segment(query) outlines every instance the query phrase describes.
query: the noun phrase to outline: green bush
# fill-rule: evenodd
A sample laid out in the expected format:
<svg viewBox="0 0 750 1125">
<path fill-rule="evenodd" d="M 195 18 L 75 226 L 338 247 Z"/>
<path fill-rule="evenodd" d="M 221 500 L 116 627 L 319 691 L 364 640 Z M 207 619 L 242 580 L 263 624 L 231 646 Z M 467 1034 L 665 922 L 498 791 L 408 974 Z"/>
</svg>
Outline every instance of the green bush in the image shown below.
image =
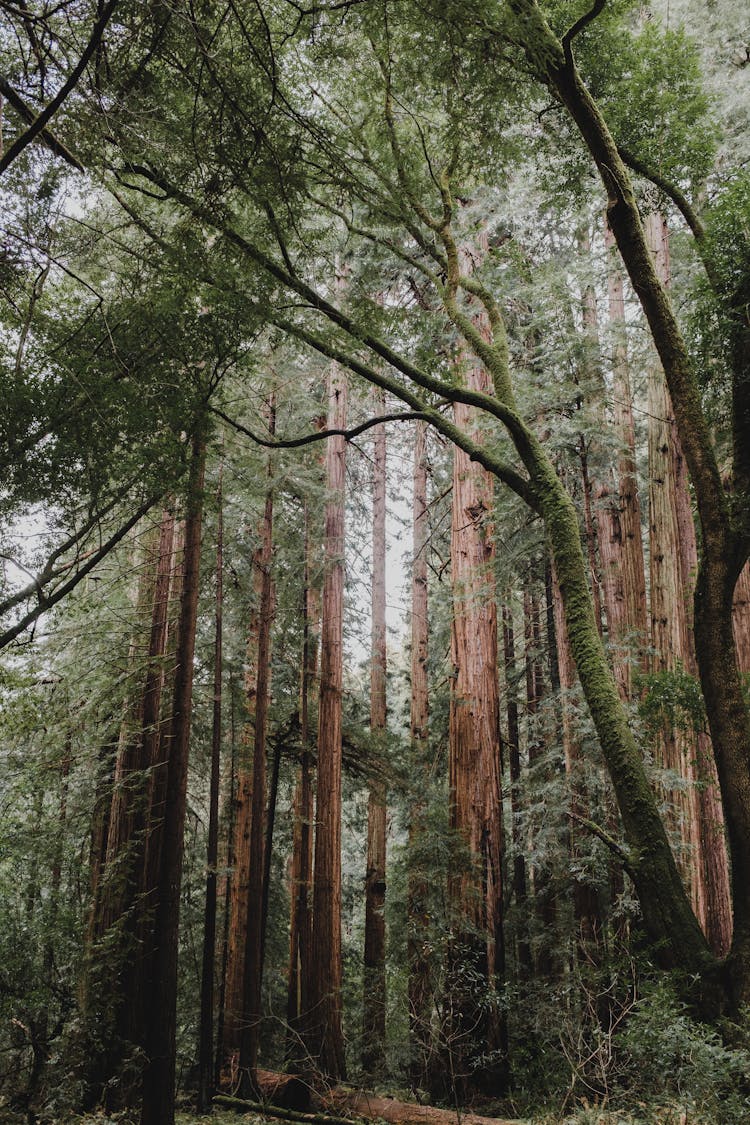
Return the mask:
<svg viewBox="0 0 750 1125">
<path fill-rule="evenodd" d="M 630 1088 L 628 1099 L 632 1103 L 632 1094 L 636 1093 L 638 1099 L 665 1103 L 677 1101 L 691 1114 L 690 1120 L 717 1121 L 723 1125 L 746 1124 L 750 1119 L 750 1053 L 745 1049 L 727 1047 L 715 1029 L 693 1021 L 667 981 L 659 981 L 638 1000 L 617 1039 L 616 1052 L 620 1066 L 620 1083 Z"/>
</svg>

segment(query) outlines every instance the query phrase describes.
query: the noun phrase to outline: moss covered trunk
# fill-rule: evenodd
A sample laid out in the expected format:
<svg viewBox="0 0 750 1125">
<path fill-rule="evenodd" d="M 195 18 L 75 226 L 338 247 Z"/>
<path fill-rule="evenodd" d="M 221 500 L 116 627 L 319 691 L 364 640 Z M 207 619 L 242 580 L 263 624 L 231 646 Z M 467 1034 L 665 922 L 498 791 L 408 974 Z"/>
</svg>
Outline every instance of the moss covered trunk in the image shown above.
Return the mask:
<svg viewBox="0 0 750 1125">
<path fill-rule="evenodd" d="M 737 578 L 747 558 L 748 545 L 743 512 L 734 511 L 725 493 L 692 364 L 668 297 L 656 273 L 645 237 L 631 180 L 600 109 L 582 81 L 568 43 L 564 46 L 551 30 L 535 0 L 509 0 L 527 57 L 540 79 L 548 84 L 566 107 L 598 169 L 607 197 L 607 217 L 620 253 L 647 320 L 661 361 L 672 401 L 676 424 L 693 485 L 702 535 L 702 549 L 696 586 L 694 618 L 697 658 L 722 795 L 732 866 L 734 931 L 729 963 L 732 996 L 750 999 L 750 897 L 746 894 L 750 867 L 750 720 L 744 699 L 732 634 L 732 599 Z M 741 483 L 747 479 L 747 454 L 735 441 Z M 742 402 L 735 402 L 735 431 L 745 409 Z"/>
</svg>

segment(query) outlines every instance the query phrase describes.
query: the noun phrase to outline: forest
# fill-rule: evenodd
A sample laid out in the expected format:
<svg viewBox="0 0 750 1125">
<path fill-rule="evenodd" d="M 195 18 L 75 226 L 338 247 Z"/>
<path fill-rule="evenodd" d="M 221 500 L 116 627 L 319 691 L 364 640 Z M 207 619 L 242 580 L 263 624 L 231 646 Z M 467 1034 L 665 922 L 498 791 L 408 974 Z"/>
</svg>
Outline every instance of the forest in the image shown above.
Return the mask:
<svg viewBox="0 0 750 1125">
<path fill-rule="evenodd" d="M 734 0 L 5 0 L 0 3 L 0 1122 L 164 1125 L 252 1116 L 329 1125 L 384 1119 L 401 1125 L 499 1125 L 509 1122 L 741 1124 L 750 1116 L 750 13 Z"/>
</svg>

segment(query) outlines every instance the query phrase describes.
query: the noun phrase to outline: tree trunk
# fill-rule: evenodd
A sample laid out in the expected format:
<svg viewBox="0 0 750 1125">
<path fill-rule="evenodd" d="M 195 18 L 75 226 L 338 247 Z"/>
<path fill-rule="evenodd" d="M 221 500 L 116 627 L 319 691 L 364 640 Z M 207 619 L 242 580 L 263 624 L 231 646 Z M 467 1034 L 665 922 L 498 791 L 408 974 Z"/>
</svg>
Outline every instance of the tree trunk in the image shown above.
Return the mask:
<svg viewBox="0 0 750 1125">
<path fill-rule="evenodd" d="M 266 794 L 266 743 L 271 681 L 271 635 L 274 613 L 274 588 L 272 571 L 273 551 L 273 493 L 270 485 L 273 469 L 269 458 L 267 473 L 269 482 L 260 529 L 259 545 L 254 555 L 253 568 L 258 614 L 257 675 L 253 696 L 249 700 L 249 713 L 254 715 L 251 816 L 250 835 L 250 860 L 248 886 L 248 911 L 244 950 L 242 1029 L 240 1039 L 240 1091 L 243 1096 L 251 1096 L 254 1090 L 253 1072 L 257 1064 L 261 1015 L 263 922 L 263 893 Z M 269 432 L 273 435 L 275 428 L 275 401 L 269 400 Z"/>
<path fill-rule="evenodd" d="M 570 811 L 572 819 L 570 830 L 572 868 L 581 871 L 578 817 L 589 816 L 588 800 L 583 772 L 582 754 L 578 734 L 580 721 L 577 694 L 577 679 L 557 576 L 553 565 L 552 570 L 552 589 L 555 625 L 555 634 L 562 699 L 562 726 L 564 759 L 570 794 Z M 602 926 L 596 891 L 590 882 L 578 876 L 573 884 L 573 906 L 577 932 L 576 937 L 580 965 L 599 963 Z"/>
<path fill-rule="evenodd" d="M 733 603 L 733 631 L 739 669 L 744 676 L 750 675 L 750 564 L 746 564 L 741 573 L 736 586 Z"/>
<path fill-rule="evenodd" d="M 370 781 L 368 807 L 367 861 L 365 880 L 365 919 L 363 997 L 363 1038 L 362 1063 L 365 1074 L 383 1073 L 385 1064 L 386 1000 L 385 959 L 386 831 L 386 790 L 381 779 Z M 370 721 L 371 734 L 382 753 L 385 749 L 386 723 L 386 427 L 382 422 L 374 431 L 372 538 L 372 563 L 371 602 L 372 624 Z M 377 394 L 375 410 L 384 410 L 384 395 Z"/>
<path fill-rule="evenodd" d="M 422 843 L 425 831 L 423 782 L 427 779 L 427 755 L 429 730 L 428 650 L 428 534 L 426 426 L 422 421 L 415 424 L 413 464 L 412 557 L 411 592 L 411 687 L 410 720 L 411 756 L 417 778 L 417 791 L 414 795 L 409 826 L 409 855 Z M 428 909 L 429 890 L 426 871 L 421 866 L 416 870 L 410 865 L 408 880 L 408 903 L 409 1019 L 412 1061 L 411 1072 L 415 1086 L 425 1086 L 426 1065 L 430 1042 L 431 997 L 429 988 Z"/>
<path fill-rule="evenodd" d="M 541 608 L 538 594 L 534 588 L 535 577 L 532 573 L 524 589 L 523 605 L 524 613 L 524 663 L 525 667 L 527 732 L 526 736 L 530 784 L 538 783 L 544 747 L 539 710 L 545 694 Z M 541 936 L 536 948 L 535 976 L 548 980 L 555 975 L 554 968 L 553 951 L 556 947 L 557 913 L 549 868 L 536 848 L 538 857 L 531 867 L 531 879 L 534 895 L 534 908 Z M 560 689 L 560 672 L 558 661 L 550 576 L 550 593 L 545 590 L 546 608 L 546 647 L 549 664 L 549 682 L 554 692 Z M 548 576 L 545 569 L 545 588 L 548 583 Z"/>
<path fill-rule="evenodd" d="M 150 818 L 150 791 L 157 755 L 164 658 L 173 557 L 174 516 L 166 509 L 146 551 L 138 596 L 139 620 L 148 605 L 150 623 L 143 690 L 130 702 L 121 727 L 106 827 L 101 836 L 102 861 L 95 887 L 89 933 L 83 1005 L 94 1032 L 86 1063 L 93 1099 L 98 1101 L 104 1089 L 107 1105 L 112 1109 L 135 1103 L 139 1094 L 137 1083 L 125 1084 L 119 1071 L 133 1045 L 143 1045 L 143 936 L 147 923 L 148 905 L 143 896 Z M 137 659 L 139 646 L 135 640 L 132 653 Z"/>
<path fill-rule="evenodd" d="M 325 514 L 324 555 L 325 568 L 322 602 L 321 657 L 318 741 L 318 777 L 313 892 L 313 928 L 310 982 L 310 1022 L 309 1053 L 322 1073 L 333 1079 L 345 1077 L 345 1063 L 341 1016 L 342 963 L 341 958 L 341 761 L 342 739 L 344 550 L 345 438 L 337 436 L 327 439 L 326 460 L 326 483 L 328 495 Z M 344 429 L 346 421 L 347 391 L 346 377 L 336 365 L 332 365 L 328 378 L 328 429 Z"/>
<path fill-rule="evenodd" d="M 732 604 L 735 585 L 750 550 L 746 521 L 749 475 L 745 440 L 747 390 L 742 385 L 742 372 L 732 372 L 734 383 L 735 486 L 743 493 L 732 506 L 726 496 L 701 401 L 695 372 L 668 297 L 658 278 L 647 246 L 630 177 L 600 110 L 582 80 L 570 51 L 556 38 L 533 0 L 510 0 L 521 29 L 526 56 L 539 75 L 553 87 L 570 114 L 595 161 L 608 196 L 608 218 L 620 252 L 642 306 L 662 362 L 675 411 L 675 420 L 692 480 L 701 527 L 701 552 L 694 601 L 696 651 L 723 801 L 730 852 L 734 925 L 726 997 L 733 1004 L 750 998 L 750 897 L 745 893 L 750 875 L 750 714 L 744 699 L 733 641 Z M 676 889 L 669 893 L 673 917 L 671 947 L 677 952 L 674 936 L 682 935 L 680 963 L 703 964 L 707 986 L 715 975 L 715 963 L 704 956 Z M 638 889 L 642 902 L 652 896 L 644 884 Z M 643 913 L 657 923 L 650 901 Z M 592 709 L 598 727 L 599 702 Z M 666 883 L 662 879 L 662 900 Z"/>
<path fill-rule="evenodd" d="M 222 477 L 220 468 L 217 503 L 216 585 L 215 612 L 214 677 L 212 741 L 207 852 L 207 863 L 201 984 L 199 1036 L 199 1064 L 197 1110 L 199 1114 L 208 1114 L 211 1109 L 211 1101 L 214 1091 L 214 1051 L 213 1038 L 214 1016 L 214 985 L 216 945 L 217 884 L 220 768 L 222 729 L 222 670 L 223 628 L 223 530 Z"/>
<path fill-rule="evenodd" d="M 471 1088 L 496 1091 L 504 1069 L 504 1032 L 496 1001 L 496 986 L 504 971 L 501 864 L 502 860 L 497 624 L 494 582 L 493 477 L 458 448 L 454 449 L 451 549 L 453 608 L 451 631 L 451 658 L 453 669 L 449 723 L 450 824 L 466 849 L 466 866 L 448 882 L 454 916 L 454 939 L 449 982 L 457 1018 L 451 1032 L 450 1067 L 458 1094 L 464 1098 Z M 485 369 L 464 356 L 463 375 L 469 389 L 490 391 L 489 377 Z M 454 403 L 455 425 L 476 435 L 476 415 L 471 407 Z"/>
<path fill-rule="evenodd" d="M 308 504 L 306 500 L 304 514 L 304 570 L 302 600 L 303 638 L 300 683 L 300 762 L 293 803 L 294 817 L 293 845 L 290 880 L 291 892 L 290 949 L 287 1012 L 288 1025 L 287 1056 L 292 1061 L 299 1060 L 304 1014 L 309 1010 L 308 995 L 311 972 L 310 965 L 312 926 L 313 797 L 311 753 L 309 747 L 309 697 L 317 675 L 320 604 L 319 592 L 312 576 L 314 568 L 313 552 L 314 546 L 310 532 Z M 301 1066 L 307 1062 L 303 1057 Z"/>
<path fill-rule="evenodd" d="M 608 264 L 609 325 L 612 336 L 612 394 L 614 405 L 614 428 L 619 446 L 617 478 L 610 486 L 601 482 L 597 495 L 600 557 L 609 649 L 620 694 L 628 702 L 632 697 L 632 668 L 634 664 L 645 671 L 645 644 L 648 633 L 645 571 L 641 525 L 641 514 L 635 453 L 635 433 L 625 332 L 625 316 L 622 278 L 610 254 Z M 609 228 L 605 223 L 605 242 L 610 252 L 614 241 Z"/>
<path fill-rule="evenodd" d="M 157 902 L 155 912 L 151 971 L 146 1000 L 144 1045 L 146 1056 L 143 1084 L 142 1125 L 174 1125 L 177 977 L 180 898 L 192 700 L 193 669 L 198 599 L 205 454 L 203 434 L 198 431 L 193 442 L 185 531 L 185 543 L 178 637 L 173 688 L 172 715 L 167 746 L 168 767 L 161 847 Z"/>
<path fill-rule="evenodd" d="M 219 981 L 218 1015 L 214 1067 L 214 1089 L 219 1089 L 222 1082 L 222 1073 L 224 1065 L 224 1035 L 231 910 L 231 879 L 228 873 L 223 878 L 223 890 L 224 910 L 220 974 Z M 228 812 L 226 838 L 226 869 L 229 874 L 233 871 L 235 862 L 233 851 L 234 841 L 235 795 L 237 759 L 237 747 L 235 713 L 235 682 L 231 666 L 229 672 L 229 714 L 231 755 L 228 797 L 226 804 Z"/>
<path fill-rule="evenodd" d="M 651 563 L 651 606 L 653 671 L 684 669 L 689 674 L 697 674 L 691 607 L 691 595 L 697 563 L 697 548 L 686 470 L 679 438 L 675 430 L 672 404 L 659 361 L 654 362 L 649 373 L 649 452 Z M 665 730 L 659 739 L 666 767 L 678 773 L 687 786 L 671 797 L 677 807 L 677 826 L 684 844 L 684 869 L 689 882 L 694 909 L 714 951 L 722 957 L 728 952 L 731 939 L 731 914 L 728 865 L 724 840 L 724 826 L 715 768 L 708 739 L 695 731 Z M 655 212 L 647 217 L 646 233 L 656 264 L 657 273 L 665 288 L 669 287 L 669 243 L 667 226 L 662 216 Z"/>
<path fill-rule="evenodd" d="M 517 956 L 520 976 L 527 978 L 531 974 L 532 958 L 528 935 L 527 907 L 528 887 L 524 844 L 521 833 L 520 819 L 521 815 L 521 750 L 515 643 L 515 634 L 511 604 L 509 599 L 502 604 L 502 623 L 504 670 L 508 737 L 507 741 L 509 765 L 511 814 L 511 837 L 513 845 L 513 871 L 512 884 L 517 912 Z"/>
</svg>

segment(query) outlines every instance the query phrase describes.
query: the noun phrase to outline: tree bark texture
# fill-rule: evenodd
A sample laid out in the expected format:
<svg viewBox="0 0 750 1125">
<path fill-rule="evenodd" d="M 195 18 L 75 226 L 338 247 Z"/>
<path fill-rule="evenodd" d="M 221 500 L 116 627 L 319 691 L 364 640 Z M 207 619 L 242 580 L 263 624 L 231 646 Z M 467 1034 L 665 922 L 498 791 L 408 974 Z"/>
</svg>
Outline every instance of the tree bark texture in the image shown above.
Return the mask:
<svg viewBox="0 0 750 1125">
<path fill-rule="evenodd" d="M 309 1053 L 322 1073 L 335 1080 L 346 1075 L 341 1017 L 342 962 L 341 957 L 341 764 L 342 740 L 344 545 L 344 514 L 346 443 L 344 437 L 336 436 L 327 439 L 326 458 L 326 483 L 328 496 L 325 514 L 324 549 L 325 568 L 322 601 L 320 690 L 318 736 L 318 774 L 314 860 L 313 919 Z M 347 378 L 337 365 L 331 365 L 328 377 L 328 429 L 344 429 L 346 422 L 347 400 Z"/>
<path fill-rule="evenodd" d="M 309 702 L 317 677 L 320 613 L 320 596 L 315 574 L 314 550 L 317 546 L 311 533 L 309 509 L 306 501 L 304 515 L 304 549 L 305 555 L 302 600 L 303 637 L 300 678 L 300 759 L 293 802 L 294 828 L 290 880 L 291 913 L 290 922 L 290 956 L 287 1010 L 288 1026 L 287 1055 L 292 1062 L 299 1058 L 302 1042 L 303 1017 L 310 1007 L 308 994 L 311 972 L 313 826 L 314 816 L 311 754 L 309 743 Z"/>
<path fill-rule="evenodd" d="M 418 421 L 415 425 L 413 460 L 411 611 L 411 678 L 410 723 L 411 752 L 419 790 L 427 776 L 428 764 L 426 760 L 429 732 L 428 643 L 428 513 L 426 443 L 426 424 Z M 429 890 L 425 871 L 411 865 L 408 877 L 408 900 L 409 1018 L 412 1059 L 412 1077 L 418 1086 L 425 1084 L 426 1058 L 429 1047 L 431 1000 L 429 984 L 428 913 Z M 422 843 L 425 831 L 423 794 L 415 792 L 409 822 L 409 847 L 411 855 Z"/>
<path fill-rule="evenodd" d="M 385 1066 L 386 1000 L 385 953 L 386 840 L 387 798 L 384 781 L 370 780 L 368 801 L 367 859 L 365 881 L 365 919 L 363 997 L 363 1036 L 362 1065 L 367 1074 L 381 1073 Z M 371 594 L 372 633 L 371 652 L 370 727 L 374 739 L 385 749 L 387 700 L 386 691 L 386 466 L 387 449 L 385 423 L 374 428 L 372 524 L 372 571 Z M 374 407 L 382 413 L 384 408 L 384 396 L 378 393 Z"/>
<path fill-rule="evenodd" d="M 199 1028 L 199 1064 L 197 1109 L 200 1114 L 209 1113 L 214 1090 L 214 985 L 216 950 L 217 886 L 219 803 L 222 729 L 223 592 L 223 524 L 222 479 L 221 468 L 217 495 L 217 528 L 213 705 L 212 720 L 212 741 L 208 824 L 206 886 L 205 894 Z"/>
<path fill-rule="evenodd" d="M 645 571 L 641 523 L 641 512 L 635 454 L 635 435 L 629 367 L 625 337 L 625 313 L 622 277 L 612 256 L 613 238 L 605 222 L 605 241 L 608 252 L 608 297 L 612 379 L 613 423 L 619 449 L 616 479 L 601 482 L 597 495 L 597 511 L 603 592 L 607 621 L 607 636 L 617 684 L 622 698 L 627 701 L 632 698 L 633 666 L 646 670 L 644 655 L 648 630 Z"/>
<path fill-rule="evenodd" d="M 150 615 L 143 687 L 128 706 L 128 712 L 121 727 L 106 834 L 102 837 L 103 863 L 95 892 L 87 962 L 85 1007 L 98 1030 L 95 1039 L 106 1043 L 102 1057 L 95 1050 L 87 1061 L 94 1085 L 105 1088 L 107 1104 L 113 1109 L 133 1103 L 139 1091 L 115 1079 L 128 1052 L 142 1043 L 144 992 L 144 932 L 148 929 L 150 905 L 143 896 L 148 838 L 151 828 L 150 792 L 158 755 L 169 599 L 173 564 L 174 516 L 166 509 L 145 552 L 138 602 Z M 117 934 L 115 950 L 110 946 L 113 934 Z"/>
<path fill-rule="evenodd" d="M 740 671 L 745 676 L 750 675 L 750 564 L 746 564 L 743 569 L 738 580 L 733 599 L 733 631 L 737 655 L 737 660 Z"/>
<path fill-rule="evenodd" d="M 172 715 L 167 746 L 168 768 L 157 899 L 155 911 L 152 967 L 146 999 L 145 1036 L 146 1063 L 143 1080 L 142 1125 L 174 1125 L 176 1037 L 177 967 L 181 883 L 192 702 L 193 673 L 199 582 L 205 452 L 204 438 L 199 430 L 193 440 L 186 518 L 183 574 L 172 704 Z"/>
<path fill-rule="evenodd" d="M 492 519 L 494 478 L 460 449 L 454 449 L 451 548 L 451 571 L 453 606 L 451 629 L 451 660 L 453 668 L 449 722 L 450 825 L 466 849 L 467 865 L 449 880 L 455 940 L 451 986 L 458 1015 L 451 1064 L 462 1094 L 472 1087 L 496 1087 L 502 1064 L 503 1037 L 501 1021 L 492 1003 L 497 981 L 504 969 L 502 898 L 502 857 L 497 626 L 494 572 L 494 545 Z M 486 369 L 464 354 L 461 365 L 463 377 L 468 388 L 490 392 L 492 386 Z M 457 403 L 453 405 L 455 425 L 479 438 L 474 409 Z"/>
<path fill-rule="evenodd" d="M 248 876 L 248 914 L 243 952 L 244 958 L 242 1024 L 240 1047 L 241 1093 L 249 1097 L 254 1090 L 253 1071 L 257 1065 L 261 1012 L 263 925 L 263 892 L 266 795 L 266 743 L 271 680 L 271 635 L 274 613 L 274 589 L 272 569 L 273 551 L 273 493 L 271 488 L 272 466 L 269 459 L 267 474 L 269 483 L 264 505 L 264 512 L 259 529 L 259 543 L 253 558 L 253 568 L 256 602 L 258 609 L 257 675 L 248 710 L 254 717 L 249 871 Z M 270 433 L 274 432 L 275 407 L 273 401 L 269 402 Z"/>
</svg>

